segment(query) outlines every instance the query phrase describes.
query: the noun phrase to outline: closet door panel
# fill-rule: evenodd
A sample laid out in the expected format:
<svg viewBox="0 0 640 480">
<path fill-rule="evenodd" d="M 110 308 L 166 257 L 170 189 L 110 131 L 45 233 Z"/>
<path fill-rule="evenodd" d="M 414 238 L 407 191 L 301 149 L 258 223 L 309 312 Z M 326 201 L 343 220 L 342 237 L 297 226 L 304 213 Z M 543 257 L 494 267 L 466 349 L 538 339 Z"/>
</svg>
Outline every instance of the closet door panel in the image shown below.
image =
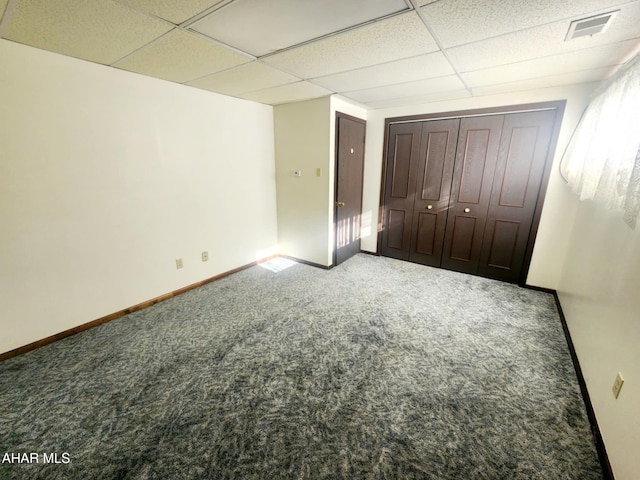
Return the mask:
<svg viewBox="0 0 640 480">
<path fill-rule="evenodd" d="M 414 215 L 411 233 L 410 260 L 422 264 L 440 267 L 449 202 L 455 155 L 460 119 L 448 119 L 422 122 L 420 153 L 418 158 L 416 188 L 414 204 Z"/>
<path fill-rule="evenodd" d="M 488 128 L 470 128 L 465 132 L 465 137 L 462 143 L 463 150 L 458 157 L 461 164 L 459 171 L 458 190 L 456 198 L 458 203 L 472 204 L 476 205 L 480 203 L 482 199 L 482 193 L 486 191 L 486 179 L 484 173 L 487 168 L 491 168 L 492 159 L 489 159 L 490 164 L 487 166 L 487 156 L 492 154 L 489 143 L 491 136 L 491 130 Z"/>
<path fill-rule="evenodd" d="M 408 123 L 406 124 L 393 124 L 389 126 L 388 139 L 388 146 L 386 154 L 386 174 L 381 254 L 390 257 L 408 260 L 409 256 L 415 192 L 416 186 L 416 171 L 418 159 L 422 126 L 418 123 Z"/>
<path fill-rule="evenodd" d="M 520 231 L 522 224 L 518 221 L 496 220 L 487 230 L 487 238 L 484 239 L 487 248 L 484 253 L 488 252 L 487 265 L 498 269 L 508 270 L 512 268 L 514 262 L 516 242 L 514 241 L 521 233 Z"/>
<path fill-rule="evenodd" d="M 449 255 L 449 259 L 466 262 L 473 262 L 472 255 L 474 251 L 473 247 L 475 239 L 475 234 L 478 228 L 478 217 L 469 216 L 455 216 L 453 219 L 453 232 L 451 236 L 451 241 Z"/>
<path fill-rule="evenodd" d="M 420 211 L 417 215 L 417 230 L 413 237 L 415 241 L 411 251 L 411 260 L 414 261 L 421 255 L 425 255 L 433 258 L 436 252 L 436 245 L 438 229 L 438 215 Z M 433 266 L 439 266 L 440 262 L 440 257 L 433 259 Z M 422 263 L 428 264 L 424 262 L 418 262 Z M 440 239 L 440 244 L 442 243 Z"/>
<path fill-rule="evenodd" d="M 448 217 L 443 248 L 442 267 L 466 273 L 477 273 L 491 194 L 504 118 L 502 115 L 481 117 L 472 117 L 461 119 L 460 132 L 456 155 Z"/>
<path fill-rule="evenodd" d="M 540 111 L 506 115 L 494 180 L 494 187 L 491 196 L 478 272 L 483 275 L 511 282 L 519 281 L 523 265 L 525 252 L 528 241 L 543 175 L 556 114 L 553 110 Z"/>
<path fill-rule="evenodd" d="M 404 245 L 404 235 L 406 219 L 406 210 L 389 209 L 388 214 L 387 230 L 388 234 L 387 239 L 386 246 L 391 249 L 402 250 Z"/>
</svg>

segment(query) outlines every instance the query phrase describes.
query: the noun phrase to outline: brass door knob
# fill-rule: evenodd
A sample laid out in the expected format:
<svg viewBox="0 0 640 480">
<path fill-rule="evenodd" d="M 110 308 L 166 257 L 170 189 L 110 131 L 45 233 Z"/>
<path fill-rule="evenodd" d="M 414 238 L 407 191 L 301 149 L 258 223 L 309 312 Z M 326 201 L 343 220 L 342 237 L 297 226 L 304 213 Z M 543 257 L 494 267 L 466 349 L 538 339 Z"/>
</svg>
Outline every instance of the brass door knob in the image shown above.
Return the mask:
<svg viewBox="0 0 640 480">
<path fill-rule="evenodd" d="M 345 206 L 345 203 L 343 202 L 338 202 L 340 201 L 336 202 L 336 206 L 341 207 L 341 206 Z"/>
<path fill-rule="evenodd" d="M 465 214 L 466 213 L 469 213 L 471 211 L 470 208 L 469 209 L 468 207 L 464 209 Z"/>
<path fill-rule="evenodd" d="M 433 209 L 433 205 L 427 205 L 426 209 L 430 210 Z"/>
</svg>

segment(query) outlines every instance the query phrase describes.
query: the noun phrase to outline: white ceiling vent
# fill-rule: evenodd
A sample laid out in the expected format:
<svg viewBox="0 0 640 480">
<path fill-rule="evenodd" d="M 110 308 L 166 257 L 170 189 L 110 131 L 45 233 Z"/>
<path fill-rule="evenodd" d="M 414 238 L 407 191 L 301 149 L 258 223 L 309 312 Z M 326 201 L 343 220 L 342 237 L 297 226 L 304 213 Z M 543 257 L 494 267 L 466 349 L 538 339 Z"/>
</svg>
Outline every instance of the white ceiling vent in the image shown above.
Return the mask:
<svg viewBox="0 0 640 480">
<path fill-rule="evenodd" d="M 591 36 L 603 32 L 608 27 L 612 20 L 619 11 L 619 10 L 606 13 L 573 21 L 570 25 L 569 29 L 565 38 L 565 41 L 580 37 Z"/>
</svg>

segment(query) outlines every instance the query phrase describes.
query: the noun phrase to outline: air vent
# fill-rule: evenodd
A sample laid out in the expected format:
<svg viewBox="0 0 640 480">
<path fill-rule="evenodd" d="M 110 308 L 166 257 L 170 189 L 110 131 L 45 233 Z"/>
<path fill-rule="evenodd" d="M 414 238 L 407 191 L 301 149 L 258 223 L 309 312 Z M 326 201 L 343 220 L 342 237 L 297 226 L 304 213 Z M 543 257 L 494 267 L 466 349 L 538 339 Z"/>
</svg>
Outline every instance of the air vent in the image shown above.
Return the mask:
<svg viewBox="0 0 640 480">
<path fill-rule="evenodd" d="M 580 37 L 591 36 L 602 32 L 610 25 L 612 18 L 620 11 L 618 10 L 594 16 L 573 21 L 570 25 L 569 29 L 565 38 L 565 41 Z"/>
</svg>

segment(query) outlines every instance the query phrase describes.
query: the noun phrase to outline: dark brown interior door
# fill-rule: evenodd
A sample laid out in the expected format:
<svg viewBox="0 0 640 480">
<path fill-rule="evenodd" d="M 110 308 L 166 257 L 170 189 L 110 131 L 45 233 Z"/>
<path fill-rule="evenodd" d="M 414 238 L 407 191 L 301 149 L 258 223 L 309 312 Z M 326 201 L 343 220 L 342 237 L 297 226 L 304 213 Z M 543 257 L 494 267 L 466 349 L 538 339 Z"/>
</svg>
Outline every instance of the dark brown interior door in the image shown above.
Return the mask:
<svg viewBox="0 0 640 480">
<path fill-rule="evenodd" d="M 335 209 L 334 213 L 335 225 L 335 234 L 334 265 L 340 264 L 360 251 L 362 203 L 363 185 L 364 151 L 366 123 L 362 120 L 337 112 L 336 117 L 336 154 Z"/>
<path fill-rule="evenodd" d="M 512 282 L 520 281 L 525 254 L 544 171 L 556 114 L 554 110 L 540 111 L 506 115 L 500 144 L 497 164 L 486 224 L 478 271 L 480 275 Z"/>
<path fill-rule="evenodd" d="M 416 174 L 420 149 L 420 143 L 422 128 L 422 123 L 404 123 L 389 125 L 386 159 L 383 220 L 382 229 L 381 254 L 389 257 L 408 260 L 411 241 L 411 233 L 416 185 Z"/>
<path fill-rule="evenodd" d="M 441 267 L 467 273 L 477 273 L 484 232 L 496 166 L 504 115 L 463 118 L 461 121 L 445 237 Z"/>
<path fill-rule="evenodd" d="M 456 119 L 426 121 L 422 123 L 421 142 L 418 160 L 416 190 L 414 202 L 409 260 L 414 262 L 432 266 L 440 266 L 449 204 L 455 154 L 460 120 Z"/>
</svg>

